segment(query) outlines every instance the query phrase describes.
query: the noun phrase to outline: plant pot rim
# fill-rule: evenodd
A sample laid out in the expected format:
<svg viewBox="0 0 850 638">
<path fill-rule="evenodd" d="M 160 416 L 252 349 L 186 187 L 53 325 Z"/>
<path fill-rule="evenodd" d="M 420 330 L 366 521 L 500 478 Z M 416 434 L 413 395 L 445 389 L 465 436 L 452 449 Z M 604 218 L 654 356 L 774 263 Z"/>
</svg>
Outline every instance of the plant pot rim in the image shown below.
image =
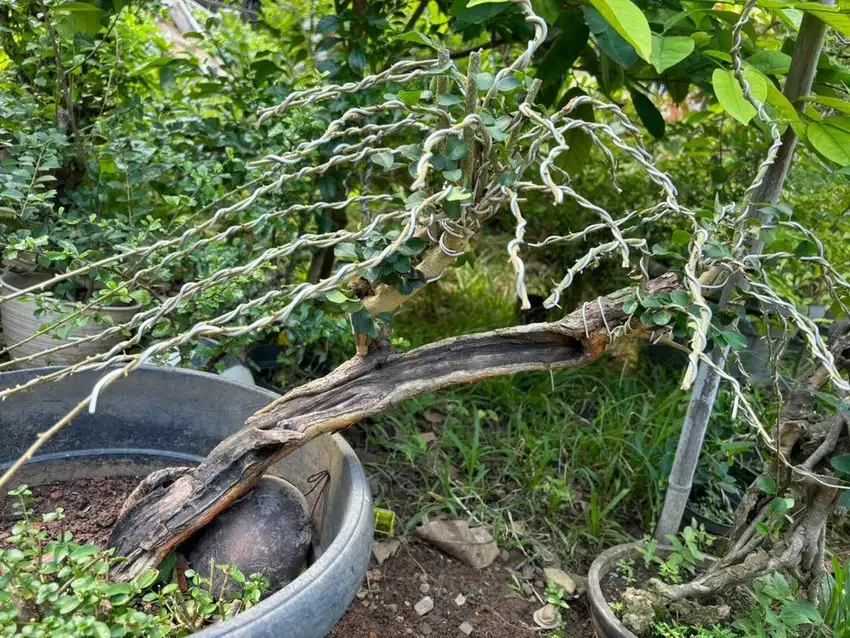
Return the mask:
<svg viewBox="0 0 850 638">
<path fill-rule="evenodd" d="M 32 278 L 39 279 L 43 276 L 45 281 L 52 276 L 41 271 L 25 274 L 20 274 L 9 271 L 4 271 L 0 273 L 0 287 L 5 287 L 9 289 L 14 293 L 20 292 L 23 288 L 10 282 L 9 275 L 16 278 Z M 85 312 L 86 315 L 96 312 L 122 312 L 133 311 L 137 312 L 141 310 L 141 304 L 135 301 L 133 304 L 118 306 L 104 306 L 90 309 Z M 61 302 L 63 306 L 67 306 L 74 309 L 74 304 L 72 302 L 53 297 L 57 301 Z M 44 293 L 30 293 L 34 295 L 39 294 L 50 294 L 49 291 Z"/>
<path fill-rule="evenodd" d="M 590 607 L 596 633 L 601 638 L 638 638 L 635 634 L 625 627 L 611 609 L 601 587 L 601 580 L 610 570 L 610 566 L 622 559 L 636 554 L 636 549 L 644 544 L 642 540 L 615 546 L 605 550 L 594 559 L 587 576 L 588 602 Z"/>
</svg>

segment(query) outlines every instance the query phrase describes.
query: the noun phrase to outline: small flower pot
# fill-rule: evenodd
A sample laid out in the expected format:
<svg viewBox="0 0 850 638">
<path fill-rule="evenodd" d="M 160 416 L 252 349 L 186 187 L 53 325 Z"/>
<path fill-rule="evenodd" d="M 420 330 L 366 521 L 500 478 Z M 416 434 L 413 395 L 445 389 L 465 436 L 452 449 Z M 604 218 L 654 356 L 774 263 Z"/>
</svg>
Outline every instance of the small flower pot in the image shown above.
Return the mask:
<svg viewBox="0 0 850 638">
<path fill-rule="evenodd" d="M 588 573 L 587 588 L 587 594 L 593 627 L 598 638 L 638 638 L 635 634 L 622 624 L 610 607 L 603 593 L 601 586 L 601 581 L 611 570 L 615 569 L 618 562 L 622 560 L 640 557 L 636 550 L 642 543 L 629 543 L 610 548 L 602 552 L 593 562 Z"/>
<path fill-rule="evenodd" d="M 35 300 L 24 296 L 0 304 L 4 339 L 7 348 L 28 339 L 26 343 L 11 349 L 9 353 L 12 359 L 19 359 L 96 334 L 109 327 L 109 323 L 99 323 L 94 320 L 95 311 L 88 311 L 84 314 L 87 319 L 83 325 L 77 325 L 68 337 L 63 339 L 54 338 L 48 333 L 29 339 L 44 326 L 51 324 L 63 315 L 74 311 L 73 304 L 64 305 L 60 313 L 48 312 L 35 316 L 39 306 Z M 81 343 L 69 348 L 15 364 L 19 368 L 30 368 L 48 365 L 68 365 L 93 355 L 105 352 L 125 339 L 120 333 L 107 338 Z M 0 279 L 0 296 L 10 295 L 50 279 L 50 274 L 21 274 L 6 272 Z M 128 306 L 117 306 L 98 308 L 97 314 L 111 319 L 113 324 L 125 323 L 140 311 L 140 306 L 135 304 Z"/>
<path fill-rule="evenodd" d="M 196 465 L 217 444 L 244 425 L 246 418 L 278 397 L 273 393 L 207 373 L 144 366 L 100 394 L 96 414 L 83 414 L 61 431 L 17 475 L 13 483 L 30 485 L 103 476 L 140 475 L 162 467 Z M 339 435 L 319 437 L 272 466 L 267 474 L 284 478 L 304 494 L 312 488 L 309 477 L 326 470 L 330 476 L 324 496 L 312 508 L 313 542 L 307 568 L 294 580 L 242 614 L 192 635 L 202 638 L 322 638 L 344 613 L 360 586 L 371 556 L 373 511 L 367 478 L 354 452 Z M 0 469 L 5 469 L 48 427 L 73 407 L 95 384 L 103 372 L 85 372 L 8 397 L 0 410 Z M 18 386 L 55 368 L 0 373 L 0 389 Z"/>
</svg>

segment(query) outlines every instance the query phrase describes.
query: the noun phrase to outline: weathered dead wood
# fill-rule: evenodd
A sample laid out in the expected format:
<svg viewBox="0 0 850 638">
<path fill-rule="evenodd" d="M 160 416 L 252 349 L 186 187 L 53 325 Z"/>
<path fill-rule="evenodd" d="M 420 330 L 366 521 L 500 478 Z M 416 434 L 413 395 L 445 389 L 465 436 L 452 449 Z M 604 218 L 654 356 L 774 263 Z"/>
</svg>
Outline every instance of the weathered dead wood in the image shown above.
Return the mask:
<svg viewBox="0 0 850 638">
<path fill-rule="evenodd" d="M 199 466 L 184 473 L 160 474 L 146 481 L 119 517 L 108 544 L 129 561 L 115 566 L 113 578 L 126 581 L 155 566 L 172 550 L 248 491 L 271 465 L 315 437 L 344 428 L 364 418 L 400 404 L 407 399 L 450 386 L 520 372 L 583 367 L 598 358 L 610 343 L 609 331 L 628 320 L 622 306 L 632 289 L 623 289 L 571 313 L 558 322 L 529 325 L 448 339 L 403 353 L 380 349 L 348 361 L 328 376 L 295 389 L 252 416 L 244 428 L 219 444 Z M 668 274 L 648 282 L 647 289 L 652 295 L 673 290 L 678 283 L 675 275 Z"/>
</svg>

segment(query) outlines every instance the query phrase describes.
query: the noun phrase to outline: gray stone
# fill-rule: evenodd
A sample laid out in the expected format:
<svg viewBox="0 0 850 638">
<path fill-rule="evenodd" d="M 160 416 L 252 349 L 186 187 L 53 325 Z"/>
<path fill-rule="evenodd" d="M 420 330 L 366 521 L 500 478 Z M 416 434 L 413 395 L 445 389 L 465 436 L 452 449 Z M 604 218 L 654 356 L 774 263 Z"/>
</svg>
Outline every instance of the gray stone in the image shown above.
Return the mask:
<svg viewBox="0 0 850 638">
<path fill-rule="evenodd" d="M 459 627 L 459 630 L 464 634 L 468 636 L 473 632 L 473 626 L 468 622 L 464 621 Z"/>
<path fill-rule="evenodd" d="M 254 489 L 218 516 L 189 541 L 187 557 L 192 568 L 202 574 L 209 574 L 211 560 L 218 565 L 235 565 L 245 576 L 259 572 L 271 582 L 271 592 L 280 589 L 298 576 L 307 556 L 311 541 L 312 531 L 309 509 L 306 499 L 297 488 L 279 477 L 262 477 Z M 215 590 L 219 590 L 224 576 L 216 571 Z M 230 591 L 237 589 L 237 585 L 229 578 L 226 588 Z"/>
<path fill-rule="evenodd" d="M 430 584 L 426 583 L 422 583 L 419 588 L 420 592 L 424 595 L 429 593 L 431 588 Z"/>
<path fill-rule="evenodd" d="M 413 606 L 415 611 L 420 617 L 430 612 L 434 607 L 434 603 L 431 597 L 426 596 Z"/>
</svg>

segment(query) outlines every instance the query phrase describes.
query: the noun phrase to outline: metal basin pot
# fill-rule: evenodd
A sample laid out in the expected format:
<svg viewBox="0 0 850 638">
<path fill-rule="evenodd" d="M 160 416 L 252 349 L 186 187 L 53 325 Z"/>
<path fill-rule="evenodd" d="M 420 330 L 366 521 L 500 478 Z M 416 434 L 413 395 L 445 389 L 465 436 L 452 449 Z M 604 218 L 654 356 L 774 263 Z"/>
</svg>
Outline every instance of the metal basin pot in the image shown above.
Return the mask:
<svg viewBox="0 0 850 638">
<path fill-rule="evenodd" d="M 217 443 L 242 426 L 246 418 L 277 395 L 214 375 L 185 370 L 145 367 L 120 380 L 99 397 L 96 414 L 83 414 L 55 436 L 19 474 L 14 482 L 32 484 L 107 475 L 143 474 L 161 467 L 198 463 Z M 310 566 L 296 579 L 242 615 L 195 634 L 202 637 L 317 638 L 324 636 L 342 615 L 353 598 L 367 570 L 372 541 L 373 509 L 365 474 L 353 451 L 339 435 L 320 437 L 271 468 L 270 473 L 287 479 L 303 492 L 309 491 L 308 477 L 325 469 L 330 472 L 328 492 L 313 514 L 314 542 Z M 13 395 L 0 405 L 0 464 L 8 467 L 45 429 L 86 396 L 102 373 L 82 373 L 52 384 L 47 384 Z M 17 386 L 43 373 L 50 368 L 0 373 L 0 389 Z"/>
<path fill-rule="evenodd" d="M 112 324 L 95 322 L 93 311 L 84 313 L 82 322 L 78 323 L 67 338 L 58 339 L 47 333 L 34 338 L 10 350 L 10 355 L 13 359 L 25 357 L 96 334 L 110 326 L 127 322 L 140 311 L 140 305 L 114 306 L 99 308 L 97 312 L 99 316 L 109 318 Z M 47 311 L 37 316 L 38 302 L 24 295 L 0 305 L 4 337 L 7 347 L 28 339 L 40 330 L 41 326 L 52 324 L 62 316 L 75 310 L 72 304 L 63 305 L 60 312 Z M 17 364 L 21 368 L 29 368 L 47 365 L 67 365 L 107 351 L 125 338 L 119 333 L 111 337 L 84 343 Z M 8 272 L 0 277 L 0 296 L 8 295 L 50 279 L 50 274 L 30 274 L 24 275 Z"/>
</svg>

